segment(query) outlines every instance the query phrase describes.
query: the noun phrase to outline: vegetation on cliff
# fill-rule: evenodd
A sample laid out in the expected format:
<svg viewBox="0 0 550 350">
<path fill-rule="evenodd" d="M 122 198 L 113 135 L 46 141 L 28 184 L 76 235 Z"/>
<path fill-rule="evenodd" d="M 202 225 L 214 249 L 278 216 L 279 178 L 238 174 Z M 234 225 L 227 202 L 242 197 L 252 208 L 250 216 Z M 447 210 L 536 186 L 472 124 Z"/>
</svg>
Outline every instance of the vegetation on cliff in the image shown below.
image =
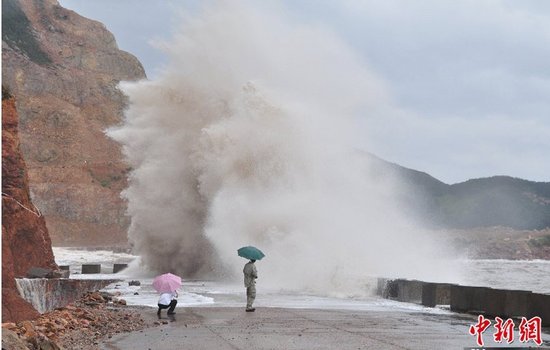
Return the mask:
<svg viewBox="0 0 550 350">
<path fill-rule="evenodd" d="M 2 40 L 8 44 L 12 48 L 20 51 L 32 61 L 40 65 L 45 65 L 53 63 L 48 55 L 41 47 L 39 42 L 34 33 L 31 23 L 21 8 L 18 1 L 14 0 L 2 0 Z"/>
</svg>

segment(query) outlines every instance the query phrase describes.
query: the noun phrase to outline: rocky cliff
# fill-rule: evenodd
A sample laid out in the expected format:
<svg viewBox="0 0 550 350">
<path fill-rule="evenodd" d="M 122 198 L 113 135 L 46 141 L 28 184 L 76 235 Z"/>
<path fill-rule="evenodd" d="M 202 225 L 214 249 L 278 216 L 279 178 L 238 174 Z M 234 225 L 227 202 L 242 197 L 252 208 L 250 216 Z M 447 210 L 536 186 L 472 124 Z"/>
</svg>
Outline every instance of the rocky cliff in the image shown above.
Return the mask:
<svg viewBox="0 0 550 350">
<path fill-rule="evenodd" d="M 145 79 L 144 69 L 135 57 L 118 49 L 114 37 L 101 23 L 87 19 L 62 7 L 54 0 L 3 0 L 2 5 L 2 36 L 3 82 L 17 97 L 17 108 L 20 118 L 19 128 L 22 153 L 27 163 L 32 199 L 44 215 L 54 245 L 126 245 L 126 232 L 130 220 L 125 216 L 126 203 L 120 199 L 120 191 L 126 187 L 126 175 L 129 170 L 122 157 L 119 145 L 105 136 L 104 130 L 122 120 L 126 99 L 116 86 L 120 81 Z"/>
<path fill-rule="evenodd" d="M 19 150 L 18 127 L 18 119 L 15 107 L 15 100 L 3 88 L 2 95 L 2 253 L 2 321 L 16 321 L 38 317 L 38 312 L 28 303 L 21 298 L 16 288 L 15 277 L 23 277 L 31 267 L 57 268 L 55 263 L 50 240 L 44 218 L 31 201 L 29 193 L 28 178 L 25 163 Z"/>
</svg>

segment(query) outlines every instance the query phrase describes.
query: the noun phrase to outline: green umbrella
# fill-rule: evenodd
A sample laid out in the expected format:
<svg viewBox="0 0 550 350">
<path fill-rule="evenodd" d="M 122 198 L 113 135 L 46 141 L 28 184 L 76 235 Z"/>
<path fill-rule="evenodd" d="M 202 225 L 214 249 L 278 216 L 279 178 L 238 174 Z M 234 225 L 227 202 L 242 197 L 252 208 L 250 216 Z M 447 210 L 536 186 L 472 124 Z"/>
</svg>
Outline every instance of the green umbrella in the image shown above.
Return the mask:
<svg viewBox="0 0 550 350">
<path fill-rule="evenodd" d="M 248 246 L 238 249 L 238 255 L 244 258 L 252 260 L 261 260 L 265 255 L 262 251 L 255 247 L 251 246 Z"/>
</svg>

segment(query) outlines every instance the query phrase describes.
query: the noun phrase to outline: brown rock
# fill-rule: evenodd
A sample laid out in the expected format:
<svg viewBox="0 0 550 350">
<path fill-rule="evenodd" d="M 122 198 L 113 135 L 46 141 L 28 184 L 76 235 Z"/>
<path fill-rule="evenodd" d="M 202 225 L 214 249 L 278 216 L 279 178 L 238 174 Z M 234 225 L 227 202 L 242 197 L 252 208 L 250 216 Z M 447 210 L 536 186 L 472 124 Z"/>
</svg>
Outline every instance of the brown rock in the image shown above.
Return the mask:
<svg viewBox="0 0 550 350">
<path fill-rule="evenodd" d="M 50 339 L 38 339 L 36 342 L 38 349 L 43 350 L 62 350 L 62 348 L 56 343 Z"/>
<path fill-rule="evenodd" d="M 22 327 L 24 330 L 24 336 L 30 338 L 34 338 L 38 335 L 37 334 L 32 323 L 28 321 L 23 321 L 22 326 Z"/>
<path fill-rule="evenodd" d="M 2 330 L 2 349 L 11 350 L 29 350 L 29 347 L 27 346 L 27 342 L 22 339 L 14 332 L 10 330 L 3 327 Z"/>
<path fill-rule="evenodd" d="M 15 99 L 3 91 L 2 107 L 2 317 L 3 321 L 17 321 L 39 317 L 38 312 L 27 302 L 20 297 L 15 284 L 15 277 L 23 276 L 31 267 L 36 266 L 53 269 L 57 269 L 54 259 L 49 236 L 44 219 L 40 212 L 33 204 L 30 199 L 27 171 L 26 165 L 19 150 L 18 125 L 18 115 L 15 108 Z"/>
<path fill-rule="evenodd" d="M 16 289 L 5 288 L 3 284 L 2 293 L 2 318 L 5 322 L 9 320 L 17 322 L 23 320 L 33 319 L 39 317 L 40 315 L 32 306 L 31 304 L 22 299 Z"/>
<path fill-rule="evenodd" d="M 5 322 L 7 323 L 2 323 L 1 327 L 4 328 L 8 329 L 12 329 L 16 327 L 16 324 L 12 322 Z"/>
<path fill-rule="evenodd" d="M 10 0 L 2 16 L 15 16 L 18 26 L 3 25 L 3 66 L 3 81 L 18 97 L 18 109 L 21 117 L 20 130 L 22 151 L 29 167 L 30 184 L 35 201 L 45 217 L 53 243 L 60 245 L 121 245 L 127 243 L 126 233 L 129 221 L 125 214 L 127 205 L 120 197 L 120 191 L 126 187 L 126 176 L 129 170 L 122 157 L 119 145 L 105 136 L 104 130 L 121 122 L 126 99 L 116 86 L 120 81 L 145 79 L 144 69 L 134 56 L 118 49 L 114 37 L 101 23 L 87 19 L 62 7 L 54 0 L 40 0 L 34 1 Z M 16 38 L 24 38 L 28 45 L 22 46 Z"/>
<path fill-rule="evenodd" d="M 51 269 L 47 269 L 38 267 L 33 267 L 27 271 L 25 278 L 52 278 L 53 276 L 53 272 L 55 272 Z"/>
</svg>

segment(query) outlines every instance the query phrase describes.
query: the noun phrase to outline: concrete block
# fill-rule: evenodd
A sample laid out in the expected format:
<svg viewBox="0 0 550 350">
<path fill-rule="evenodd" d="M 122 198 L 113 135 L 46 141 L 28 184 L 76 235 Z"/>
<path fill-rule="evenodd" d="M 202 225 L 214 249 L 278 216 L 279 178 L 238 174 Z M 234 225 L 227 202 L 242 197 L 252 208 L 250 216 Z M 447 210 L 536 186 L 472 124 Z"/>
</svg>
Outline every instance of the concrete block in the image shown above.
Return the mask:
<svg viewBox="0 0 550 350">
<path fill-rule="evenodd" d="M 127 268 L 128 266 L 128 264 L 117 263 L 113 265 L 113 273 L 116 273 L 121 271 Z"/>
<path fill-rule="evenodd" d="M 498 316 L 502 318 L 524 317 L 528 314 L 529 308 L 529 296 L 532 292 L 526 291 L 494 289 L 489 289 L 487 292 L 487 297 L 485 311 L 485 315 L 494 317 Z"/>
<path fill-rule="evenodd" d="M 546 327 L 550 326 L 550 295 L 546 294 L 532 293 L 529 296 L 529 304 L 528 318 L 533 318 L 531 317 L 537 316 L 541 317 L 542 321 L 542 325 Z"/>
<path fill-rule="evenodd" d="M 455 285 L 451 285 L 450 290 L 451 291 L 450 306 L 451 310 L 457 312 L 466 312 L 484 314 L 487 304 L 487 294 L 490 288 L 482 287 L 475 287 Z"/>
<path fill-rule="evenodd" d="M 529 314 L 529 309 L 531 297 L 532 292 L 528 291 L 514 290 L 506 290 L 506 301 L 504 311 L 506 317 L 515 318 L 520 317 L 524 317 Z M 550 298 L 547 302 L 550 303 Z"/>
<path fill-rule="evenodd" d="M 506 319 L 505 311 L 506 299 L 506 290 L 496 289 L 488 289 L 485 302 L 485 307 L 483 308 L 485 316 L 490 316 L 494 317 L 498 316 Z"/>
<path fill-rule="evenodd" d="M 437 284 L 435 283 L 425 283 L 422 287 L 422 297 L 421 304 L 424 306 L 431 307 L 435 307 L 436 305 L 436 294 Z"/>
<path fill-rule="evenodd" d="M 425 282 L 422 287 L 422 305 L 430 307 L 433 307 L 437 305 L 450 305 L 450 293 L 451 284 L 443 283 L 433 283 Z"/>
<path fill-rule="evenodd" d="M 384 297 L 384 291 L 389 280 L 385 278 L 377 278 L 376 293 L 376 295 Z"/>
<path fill-rule="evenodd" d="M 101 273 L 101 265 L 99 264 L 83 264 L 82 267 L 81 273 L 84 274 L 92 274 Z"/>
<path fill-rule="evenodd" d="M 396 280 L 386 280 L 383 291 L 382 292 L 382 296 L 387 299 L 391 299 L 393 300 L 397 299 L 398 295 L 398 284 Z"/>
<path fill-rule="evenodd" d="M 437 284 L 436 293 L 436 305 L 450 305 L 451 295 L 451 286 L 454 284 L 444 283 L 439 283 Z"/>
<path fill-rule="evenodd" d="M 420 304 L 422 303 L 422 287 L 425 282 L 414 280 L 406 280 L 398 279 L 397 282 L 397 300 L 405 302 L 408 302 Z"/>
</svg>

